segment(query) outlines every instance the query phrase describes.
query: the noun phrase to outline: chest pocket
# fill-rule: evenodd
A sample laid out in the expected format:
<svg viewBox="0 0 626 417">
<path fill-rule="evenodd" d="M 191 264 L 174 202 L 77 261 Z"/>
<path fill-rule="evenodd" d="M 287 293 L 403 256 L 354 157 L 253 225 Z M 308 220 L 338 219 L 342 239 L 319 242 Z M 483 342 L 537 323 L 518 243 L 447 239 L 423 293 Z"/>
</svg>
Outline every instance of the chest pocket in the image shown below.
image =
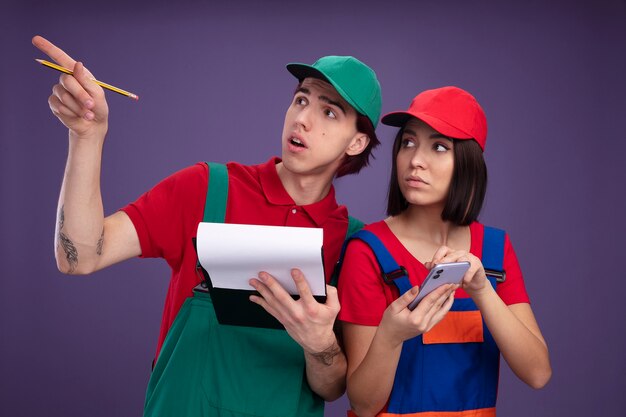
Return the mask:
<svg viewBox="0 0 626 417">
<path fill-rule="evenodd" d="M 441 321 L 428 332 L 422 335 L 423 344 L 449 343 L 479 343 L 484 341 L 482 316 L 479 310 L 474 311 L 449 311 L 442 321 Z"/>
</svg>

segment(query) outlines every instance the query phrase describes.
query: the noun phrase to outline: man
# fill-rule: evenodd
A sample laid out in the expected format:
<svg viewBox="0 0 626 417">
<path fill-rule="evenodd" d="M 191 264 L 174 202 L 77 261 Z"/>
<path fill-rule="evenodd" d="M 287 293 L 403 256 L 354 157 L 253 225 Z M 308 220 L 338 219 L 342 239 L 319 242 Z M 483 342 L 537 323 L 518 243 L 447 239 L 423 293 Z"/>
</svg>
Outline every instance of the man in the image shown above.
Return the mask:
<svg viewBox="0 0 626 417">
<path fill-rule="evenodd" d="M 335 288 L 327 286 L 327 300 L 324 305 L 315 301 L 301 272 L 293 269 L 292 275 L 301 297 L 295 302 L 272 276 L 262 273 L 250 283 L 261 295 L 250 298 L 282 322 L 287 332 L 216 324 L 210 296 L 191 291 L 200 281 L 196 268 L 197 258 L 192 241 L 204 210 L 209 173 L 205 164 L 194 165 L 168 177 L 133 203 L 104 218 L 99 179 L 102 153 L 108 120 L 108 109 L 103 90 L 93 82 L 91 73 L 60 49 L 38 35 L 32 43 L 61 66 L 73 69 L 74 76 L 62 75 L 49 100 L 51 110 L 69 130 L 69 153 L 59 200 L 56 236 L 56 256 L 58 268 L 67 274 L 87 274 L 135 256 L 164 258 L 173 269 L 165 306 L 155 366 L 149 385 L 144 412 L 144 416 L 236 416 L 243 415 L 320 416 L 323 412 L 323 400 L 335 400 L 345 389 L 346 360 L 333 329 L 339 305 Z M 367 162 L 372 149 L 379 143 L 374 131 L 381 108 L 380 86 L 373 71 L 354 57 L 322 57 L 314 65 L 290 64 L 286 67 L 300 81 L 286 114 L 282 136 L 282 159 L 274 158 L 262 165 L 246 166 L 232 162 L 227 165 L 229 188 L 225 220 L 230 223 L 309 227 L 322 227 L 324 231 L 324 264 L 328 282 L 347 230 L 347 210 L 336 203 L 332 181 L 334 177 L 358 172 Z"/>
</svg>

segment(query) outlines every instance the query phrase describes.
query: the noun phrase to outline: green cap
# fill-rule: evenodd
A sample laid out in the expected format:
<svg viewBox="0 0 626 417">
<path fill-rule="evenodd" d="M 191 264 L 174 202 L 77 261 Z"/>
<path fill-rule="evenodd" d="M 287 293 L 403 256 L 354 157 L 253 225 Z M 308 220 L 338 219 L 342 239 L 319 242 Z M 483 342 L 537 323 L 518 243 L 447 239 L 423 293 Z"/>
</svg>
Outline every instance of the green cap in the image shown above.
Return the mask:
<svg viewBox="0 0 626 417">
<path fill-rule="evenodd" d="M 286 66 L 289 72 L 301 81 L 308 77 L 317 78 L 329 82 L 346 101 L 358 112 L 368 117 L 375 128 L 377 126 L 381 110 L 381 92 L 380 85 L 373 70 L 362 62 L 351 56 L 325 56 L 316 61 L 313 65 L 298 63 L 290 63 Z"/>
</svg>

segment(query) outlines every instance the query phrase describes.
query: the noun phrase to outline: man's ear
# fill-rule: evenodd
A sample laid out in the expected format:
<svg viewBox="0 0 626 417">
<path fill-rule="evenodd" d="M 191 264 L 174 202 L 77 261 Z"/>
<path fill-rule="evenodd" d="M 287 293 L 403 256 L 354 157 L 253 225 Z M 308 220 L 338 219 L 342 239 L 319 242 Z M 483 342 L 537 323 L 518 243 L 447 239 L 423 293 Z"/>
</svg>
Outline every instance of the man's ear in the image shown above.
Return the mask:
<svg viewBox="0 0 626 417">
<path fill-rule="evenodd" d="M 370 141 L 369 136 L 361 132 L 357 132 L 357 133 L 353 138 L 350 143 L 346 151 L 346 153 L 350 156 L 361 154 L 365 150 L 368 145 Z"/>
</svg>

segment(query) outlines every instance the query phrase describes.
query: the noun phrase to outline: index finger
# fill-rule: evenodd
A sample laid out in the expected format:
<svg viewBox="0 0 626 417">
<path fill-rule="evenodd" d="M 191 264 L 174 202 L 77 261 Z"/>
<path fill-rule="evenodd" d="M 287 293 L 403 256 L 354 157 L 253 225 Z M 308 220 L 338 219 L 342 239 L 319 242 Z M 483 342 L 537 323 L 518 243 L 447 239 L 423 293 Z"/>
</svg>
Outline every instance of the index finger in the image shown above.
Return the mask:
<svg viewBox="0 0 626 417">
<path fill-rule="evenodd" d="M 446 246 L 442 246 L 437 249 L 437 250 L 433 256 L 431 262 L 433 266 L 438 263 L 440 263 L 441 259 L 443 258 L 451 252 L 453 251 L 452 249 Z"/>
<path fill-rule="evenodd" d="M 37 35 L 32 38 L 32 42 L 34 46 L 47 55 L 53 60 L 60 65 L 70 69 L 74 67 L 76 61 L 67 54 L 62 50 L 46 39 L 38 35 Z"/>
<path fill-rule="evenodd" d="M 258 288 L 257 289 L 266 300 L 270 296 L 277 300 L 282 304 L 286 305 L 294 301 L 290 294 L 285 290 L 280 282 L 274 277 L 270 274 L 264 271 L 260 271 L 258 275 L 261 281 L 264 285 Z"/>
</svg>

